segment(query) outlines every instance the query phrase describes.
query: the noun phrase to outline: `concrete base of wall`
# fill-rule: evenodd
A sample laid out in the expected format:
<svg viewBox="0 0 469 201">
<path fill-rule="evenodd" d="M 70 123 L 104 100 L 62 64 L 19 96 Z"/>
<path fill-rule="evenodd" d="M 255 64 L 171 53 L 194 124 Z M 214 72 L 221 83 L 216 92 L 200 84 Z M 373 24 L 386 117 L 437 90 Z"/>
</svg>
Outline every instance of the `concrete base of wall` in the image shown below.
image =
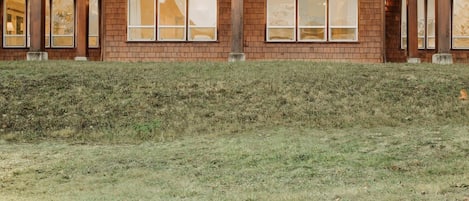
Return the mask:
<svg viewBox="0 0 469 201">
<path fill-rule="evenodd" d="M 421 63 L 421 59 L 419 58 L 408 58 L 407 61 L 407 63 L 411 63 L 416 64 Z"/>
<path fill-rule="evenodd" d="M 230 53 L 229 56 L 228 61 L 231 62 L 245 61 L 245 54 L 243 53 Z"/>
<path fill-rule="evenodd" d="M 452 64 L 453 64 L 453 59 L 452 54 L 446 53 L 437 53 L 432 56 L 432 63 L 445 65 Z"/>
<path fill-rule="evenodd" d="M 26 59 L 28 61 L 44 61 L 48 60 L 48 53 L 46 52 L 27 52 Z"/>
<path fill-rule="evenodd" d="M 88 58 L 86 57 L 75 57 L 74 60 L 77 61 L 88 61 Z"/>
</svg>

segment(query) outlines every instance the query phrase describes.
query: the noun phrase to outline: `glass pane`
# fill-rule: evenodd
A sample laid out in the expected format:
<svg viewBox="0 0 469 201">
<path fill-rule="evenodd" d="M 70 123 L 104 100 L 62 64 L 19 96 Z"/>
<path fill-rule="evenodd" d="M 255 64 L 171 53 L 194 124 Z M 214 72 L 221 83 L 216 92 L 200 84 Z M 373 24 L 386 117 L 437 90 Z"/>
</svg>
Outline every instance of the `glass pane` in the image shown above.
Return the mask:
<svg viewBox="0 0 469 201">
<path fill-rule="evenodd" d="M 294 29 L 292 28 L 269 28 L 268 31 L 268 40 L 275 40 L 286 41 L 290 41 L 294 40 Z"/>
<path fill-rule="evenodd" d="M 418 48 L 420 49 L 424 49 L 425 47 L 425 42 L 423 41 L 425 41 L 424 37 L 419 37 L 418 40 Z"/>
<path fill-rule="evenodd" d="M 300 40 L 317 40 L 321 41 L 325 40 L 325 29 L 323 28 L 300 28 L 299 30 L 300 36 Z"/>
<path fill-rule="evenodd" d="M 90 36 L 89 39 L 89 47 L 95 47 L 99 46 L 99 37 L 99 11 L 98 0 L 90 0 L 89 3 L 89 30 L 88 35 Z"/>
<path fill-rule="evenodd" d="M 45 45 L 46 47 L 50 47 L 50 42 L 51 26 L 50 9 L 50 0 L 46 0 L 46 10 L 45 25 L 46 23 L 45 32 L 46 37 L 45 42 L 46 40 Z"/>
<path fill-rule="evenodd" d="M 154 34 L 155 36 L 154 29 L 155 28 L 129 28 L 128 39 L 131 40 L 154 40 Z"/>
<path fill-rule="evenodd" d="M 431 49 L 434 49 L 436 46 L 436 41 L 434 37 L 428 37 L 427 40 L 427 47 Z"/>
<path fill-rule="evenodd" d="M 25 45 L 25 37 L 24 35 L 22 36 L 9 36 L 5 37 L 5 46 L 14 47 L 24 47 Z"/>
<path fill-rule="evenodd" d="M 189 25 L 193 26 L 202 27 L 216 27 L 217 23 L 217 0 L 189 0 Z"/>
<path fill-rule="evenodd" d="M 267 20 L 268 26 L 295 26 L 295 0 L 268 0 L 267 3 Z"/>
<path fill-rule="evenodd" d="M 26 40 L 25 28 L 26 24 L 26 0 L 5 0 L 5 10 L 3 27 L 4 31 L 4 36 L 6 36 L 5 40 L 5 46 L 20 46 L 24 47 Z"/>
<path fill-rule="evenodd" d="M 406 7 L 407 7 L 406 1 L 408 0 L 402 0 L 401 5 L 401 23 L 401 37 L 403 37 L 407 36 L 407 11 Z"/>
<path fill-rule="evenodd" d="M 418 0 L 418 8 L 417 12 L 418 18 L 418 37 L 425 37 L 425 23 L 426 25 L 425 18 L 425 0 Z M 423 48 L 420 45 L 420 41 L 419 44 L 419 48 Z M 423 47 L 424 49 L 424 46 Z"/>
<path fill-rule="evenodd" d="M 403 49 L 407 48 L 407 38 L 406 37 L 402 37 L 401 40 L 401 48 Z"/>
<path fill-rule="evenodd" d="M 154 23 L 155 15 L 155 9 L 154 0 L 129 0 L 129 25 L 136 26 L 150 26 L 156 24 Z M 91 5 L 90 8 L 91 10 Z"/>
<path fill-rule="evenodd" d="M 356 29 L 354 28 L 331 28 L 331 40 L 356 40 Z"/>
<path fill-rule="evenodd" d="M 216 28 L 190 28 L 190 31 L 189 40 L 204 41 L 211 41 L 216 40 Z"/>
<path fill-rule="evenodd" d="M 457 37 L 465 36 L 469 36 L 469 0 L 454 0 L 453 3 L 453 25 L 452 30 L 453 30 L 452 34 L 453 40 L 453 48 L 469 48 L 469 40 L 465 38 L 459 38 Z"/>
<path fill-rule="evenodd" d="M 53 0 L 52 9 L 52 22 L 53 46 L 73 46 L 74 24 L 74 0 Z"/>
<path fill-rule="evenodd" d="M 325 26 L 326 18 L 326 0 L 299 0 L 298 3 L 298 12 L 299 26 Z"/>
<path fill-rule="evenodd" d="M 66 47 L 73 46 L 74 40 L 73 36 L 53 36 L 53 44 L 51 44 L 55 47 Z"/>
<path fill-rule="evenodd" d="M 357 26 L 358 10 L 358 5 L 357 0 L 329 0 L 330 21 L 330 25 L 333 26 Z"/>
<path fill-rule="evenodd" d="M 453 38 L 453 48 L 469 48 L 469 38 Z"/>
<path fill-rule="evenodd" d="M 88 39 L 89 47 L 98 47 L 99 45 L 99 37 L 97 36 L 89 36 Z"/>
<path fill-rule="evenodd" d="M 187 0 L 158 0 L 159 4 L 159 25 L 174 26 L 179 25 L 183 26 L 185 25 L 186 1 Z"/>
<path fill-rule="evenodd" d="M 185 36 L 184 31 L 185 33 L 185 28 L 160 28 L 159 31 L 159 40 L 185 40 Z"/>
</svg>

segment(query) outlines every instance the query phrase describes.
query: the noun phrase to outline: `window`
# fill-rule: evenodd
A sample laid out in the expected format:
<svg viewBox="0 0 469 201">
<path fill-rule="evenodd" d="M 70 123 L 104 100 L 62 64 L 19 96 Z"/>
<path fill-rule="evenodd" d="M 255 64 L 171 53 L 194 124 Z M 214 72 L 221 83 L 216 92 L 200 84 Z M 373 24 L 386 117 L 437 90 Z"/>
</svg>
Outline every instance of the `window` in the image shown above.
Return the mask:
<svg viewBox="0 0 469 201">
<path fill-rule="evenodd" d="M 73 48 L 75 43 L 74 39 L 75 35 L 75 9 L 74 0 L 52 0 L 52 5 L 49 0 L 46 1 L 45 43 L 47 48 Z M 30 35 L 30 0 L 4 0 L 3 47 L 29 47 Z M 89 5 L 89 47 L 99 47 L 99 13 L 98 0 L 90 0 Z"/>
<path fill-rule="evenodd" d="M 217 0 L 129 0 L 128 23 L 128 40 L 131 41 L 215 41 L 217 38 Z"/>
<path fill-rule="evenodd" d="M 469 7 L 469 0 L 453 0 L 453 8 L 452 39 L 452 47 L 455 49 L 469 49 L 469 11 L 468 13 Z"/>
<path fill-rule="evenodd" d="M 435 0 L 418 0 L 417 14 L 418 18 L 417 21 L 418 31 L 417 29 L 418 35 L 418 49 L 435 49 L 435 32 L 436 28 L 435 17 Z M 407 5 L 406 0 L 402 0 L 401 25 L 401 48 L 403 49 L 407 48 Z"/>
<path fill-rule="evenodd" d="M 26 47 L 26 29 L 25 25 L 26 21 L 26 0 L 5 0 L 4 10 L 3 37 L 3 47 Z"/>
<path fill-rule="evenodd" d="M 128 3 L 129 3 L 128 7 L 129 11 L 128 20 L 128 41 L 141 41 L 154 40 L 155 38 L 155 0 L 129 0 Z"/>
<path fill-rule="evenodd" d="M 358 0 L 267 0 L 267 20 L 266 37 L 268 42 L 283 42 L 300 41 L 304 42 L 325 41 L 337 42 L 344 41 L 358 41 Z"/>
<path fill-rule="evenodd" d="M 91 48 L 95 48 L 99 47 L 99 30 L 100 26 L 99 24 L 100 20 L 99 11 L 99 7 L 98 0 L 90 0 L 89 3 L 89 18 L 88 23 L 89 21 L 88 34 L 88 46 Z"/>
<path fill-rule="evenodd" d="M 50 21 L 51 29 L 51 47 L 74 47 L 74 35 L 75 21 L 74 16 L 75 18 L 74 7 L 74 0 L 52 0 Z"/>
</svg>

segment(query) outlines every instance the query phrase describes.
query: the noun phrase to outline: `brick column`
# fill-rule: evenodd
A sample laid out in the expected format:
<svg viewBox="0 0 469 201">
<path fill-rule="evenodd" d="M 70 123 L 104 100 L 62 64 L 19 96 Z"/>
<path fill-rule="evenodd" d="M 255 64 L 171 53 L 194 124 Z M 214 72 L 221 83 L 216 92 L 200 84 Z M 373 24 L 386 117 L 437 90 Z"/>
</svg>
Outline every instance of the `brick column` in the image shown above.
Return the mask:
<svg viewBox="0 0 469 201">
<path fill-rule="evenodd" d="M 45 9 L 46 7 L 45 0 L 31 0 L 30 3 L 30 21 L 31 27 L 30 34 L 31 34 L 29 51 L 27 52 L 26 59 L 29 60 L 48 60 L 48 55 L 45 51 Z"/>
<path fill-rule="evenodd" d="M 77 20 L 76 29 L 76 55 L 75 60 L 85 61 L 89 59 L 87 59 L 88 53 L 88 27 L 89 5 L 89 1 L 87 0 L 79 0 L 77 1 L 76 2 L 76 16 Z"/>
<path fill-rule="evenodd" d="M 452 54 L 450 54 L 451 34 L 450 35 L 451 25 L 451 1 L 447 0 L 435 0 L 436 16 L 436 39 L 437 53 L 432 56 L 432 62 L 440 64 L 452 64 L 453 62 Z"/>
<path fill-rule="evenodd" d="M 418 13 L 417 15 L 418 9 L 418 5 L 417 0 L 407 0 L 407 32 L 408 30 L 407 39 L 407 48 L 408 58 L 407 58 L 409 63 L 420 63 L 420 58 L 418 52 Z"/>
<path fill-rule="evenodd" d="M 243 18 L 243 13 L 244 15 L 243 7 L 244 9 L 243 2 L 245 0 L 231 0 L 231 21 L 232 25 L 231 27 L 232 31 L 231 46 L 231 52 L 228 59 L 230 62 L 243 61 L 245 60 L 244 47 L 244 39 L 243 34 L 244 36 L 243 25 L 244 27 Z"/>
</svg>

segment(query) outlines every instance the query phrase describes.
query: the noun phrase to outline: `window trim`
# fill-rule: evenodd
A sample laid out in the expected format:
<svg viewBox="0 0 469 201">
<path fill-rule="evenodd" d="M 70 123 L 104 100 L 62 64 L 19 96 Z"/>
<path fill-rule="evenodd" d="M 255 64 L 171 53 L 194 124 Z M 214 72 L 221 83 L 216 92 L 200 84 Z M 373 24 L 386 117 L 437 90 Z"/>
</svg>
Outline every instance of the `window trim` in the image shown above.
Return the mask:
<svg viewBox="0 0 469 201">
<path fill-rule="evenodd" d="M 329 0 L 324 1 L 326 2 L 325 11 L 325 26 L 300 26 L 299 23 L 300 13 L 298 8 L 300 0 L 293 0 L 295 4 L 295 18 L 294 20 L 296 25 L 292 26 L 269 26 L 270 11 L 268 11 L 269 7 L 269 0 L 267 0 L 266 5 L 266 31 L 265 35 L 266 37 L 265 41 L 269 43 L 284 42 L 301 42 L 306 43 L 304 42 L 315 43 L 353 43 L 359 41 L 359 20 L 360 13 L 359 4 L 360 4 L 359 0 L 356 1 L 356 20 L 355 25 L 351 26 L 331 26 L 331 15 L 329 3 Z M 293 28 L 294 34 L 293 32 L 294 40 L 270 40 L 269 29 L 271 28 Z M 300 30 L 307 28 L 324 28 L 324 40 L 302 40 L 300 36 L 301 32 Z M 331 30 L 335 28 L 350 28 L 355 29 L 355 38 L 352 40 L 343 39 L 345 40 L 333 40 Z"/>
<path fill-rule="evenodd" d="M 331 13 L 330 0 L 328 0 L 327 3 L 327 7 L 328 13 L 327 11 L 328 19 L 328 25 L 327 23 L 328 29 L 328 36 L 327 41 L 332 42 L 358 42 L 358 33 L 359 25 L 358 27 L 359 21 L 359 0 L 356 0 L 356 16 L 355 25 L 337 26 L 334 25 L 334 26 L 330 24 L 331 22 Z M 333 28 L 342 29 L 355 29 L 355 38 L 352 40 L 333 40 L 332 37 L 332 29 L 335 29 Z M 350 0 L 346 0 L 348 1 Z"/>
<path fill-rule="evenodd" d="M 153 25 L 131 25 L 130 19 L 131 13 L 131 1 L 134 1 L 132 0 L 127 0 L 127 41 L 132 42 L 141 42 L 154 41 L 156 38 L 156 31 L 155 27 L 156 23 L 156 6 L 157 0 L 153 0 L 153 5 L 154 7 L 153 12 L 154 10 L 153 19 Z M 153 29 L 153 39 L 140 39 L 142 38 L 136 39 L 131 39 L 131 29 L 133 29 L 134 28 L 149 29 Z M 142 0 L 137 0 L 140 1 Z"/>
<path fill-rule="evenodd" d="M 217 0 L 215 0 L 216 5 L 215 6 L 215 15 L 216 19 L 215 20 L 215 25 L 214 27 L 206 26 L 194 26 L 189 24 L 191 23 L 188 23 L 187 28 L 187 33 L 186 31 L 187 37 L 187 41 L 194 42 L 214 42 L 218 40 L 218 25 L 219 27 L 218 21 L 219 23 L 218 18 L 219 13 L 218 11 L 219 5 L 219 1 Z M 191 32 L 194 27 L 194 29 L 201 28 L 210 28 L 214 29 L 214 38 L 209 40 L 205 40 L 191 39 Z M 186 21 L 190 19 L 191 15 L 190 14 L 190 4 L 191 0 L 187 0 L 186 11 L 187 14 Z"/>
<path fill-rule="evenodd" d="M 130 25 L 130 17 L 131 13 L 130 8 L 130 2 L 133 0 L 127 0 L 127 42 L 214 42 L 218 41 L 219 17 L 219 0 L 215 0 L 216 2 L 216 7 L 215 12 L 216 22 L 214 27 L 202 26 L 193 26 L 188 23 L 189 17 L 189 6 L 190 0 L 185 0 L 184 11 L 184 25 L 160 25 L 160 11 L 161 7 L 159 2 L 161 1 L 153 0 L 155 8 L 153 15 L 153 25 L 146 25 L 142 26 Z M 191 28 L 214 28 L 214 38 L 208 40 L 194 39 L 190 39 Z M 148 28 L 154 30 L 154 34 L 153 39 L 130 39 L 130 32 L 131 28 Z M 162 31 L 160 30 L 166 28 L 179 28 L 184 29 L 183 34 L 184 34 L 183 39 L 162 39 L 160 35 Z"/>
<path fill-rule="evenodd" d="M 468 39 L 469 41 L 469 34 L 465 35 L 457 36 L 456 37 L 453 31 L 451 31 L 451 49 L 458 50 L 469 50 L 469 45 L 466 47 L 455 47 L 454 42 L 455 44 L 455 39 Z M 455 1 L 452 1 L 453 6 L 452 4 L 451 21 L 451 30 L 455 29 L 454 28 L 454 22 L 453 18 L 455 17 L 454 15 L 455 5 L 456 7 Z M 469 3 L 469 1 L 466 2 Z"/>
<path fill-rule="evenodd" d="M 29 20 L 27 17 L 28 10 L 28 6 L 29 0 L 24 0 L 24 9 L 25 11 L 24 16 L 25 14 L 24 21 L 25 27 L 24 34 L 8 34 L 7 25 L 6 20 L 7 22 L 7 1 L 5 0 L 1 3 L 3 4 L 3 9 L 2 32 L 2 38 L 3 42 L 2 47 L 5 48 L 27 48 L 28 45 L 27 36 L 28 31 L 27 26 Z M 7 45 L 7 38 L 13 38 L 15 37 L 22 37 L 24 41 L 24 45 L 17 46 L 15 45 L 11 46 Z"/>
</svg>

